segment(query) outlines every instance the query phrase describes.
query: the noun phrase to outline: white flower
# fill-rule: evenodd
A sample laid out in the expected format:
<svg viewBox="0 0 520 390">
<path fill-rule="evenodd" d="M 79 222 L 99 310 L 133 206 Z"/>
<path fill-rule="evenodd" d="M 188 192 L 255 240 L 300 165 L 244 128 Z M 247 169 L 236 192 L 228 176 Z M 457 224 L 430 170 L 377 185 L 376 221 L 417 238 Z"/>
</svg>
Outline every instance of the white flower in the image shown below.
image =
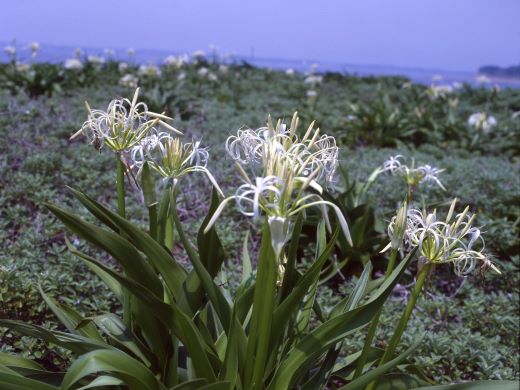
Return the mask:
<svg viewBox="0 0 520 390">
<path fill-rule="evenodd" d="M 484 75 L 478 75 L 475 80 L 476 80 L 477 83 L 482 84 L 487 84 L 491 83 L 491 79 L 488 76 Z"/>
<path fill-rule="evenodd" d="M 161 76 L 161 71 L 157 66 L 153 65 L 149 64 L 151 65 L 141 65 L 139 68 L 138 73 L 143 76 L 150 77 L 157 77 Z"/>
<path fill-rule="evenodd" d="M 9 45 L 4 47 L 4 51 L 8 57 L 12 60 L 15 58 L 16 54 L 16 48 L 13 46 Z"/>
<path fill-rule="evenodd" d="M 177 79 L 178 81 L 182 81 L 182 80 L 186 79 L 186 73 L 184 72 L 182 72 L 178 74 Z"/>
<path fill-rule="evenodd" d="M 197 50 L 192 53 L 191 56 L 194 60 L 198 60 L 203 59 L 207 56 L 206 55 L 205 51 L 201 50 Z"/>
<path fill-rule="evenodd" d="M 131 102 L 129 99 L 116 99 L 111 101 L 106 111 L 100 110 L 91 110 L 87 102 L 86 105 L 88 116 L 81 129 L 70 138 L 72 139 L 82 133 L 98 150 L 105 144 L 112 150 L 118 153 L 124 152 L 129 150 L 140 143 L 142 139 L 151 133 L 156 132 L 156 126 L 162 126 L 173 132 L 181 133 L 165 122 L 173 119 L 163 115 L 148 111 L 146 104 L 137 101 L 139 92 L 138 87 Z"/>
<path fill-rule="evenodd" d="M 427 91 L 431 98 L 434 99 L 445 97 L 453 92 L 453 87 L 450 85 L 432 85 Z"/>
<path fill-rule="evenodd" d="M 81 48 L 76 48 L 74 51 L 74 56 L 79 59 L 83 54 L 83 52 Z"/>
<path fill-rule="evenodd" d="M 91 55 L 87 57 L 88 62 L 92 63 L 96 65 L 100 65 L 104 63 L 105 61 L 103 57 Z"/>
<path fill-rule="evenodd" d="M 304 81 L 305 84 L 310 84 L 312 85 L 319 84 L 322 82 L 323 78 L 322 76 L 316 75 L 310 75 L 306 77 Z"/>
<path fill-rule="evenodd" d="M 237 163 L 239 171 L 245 182 L 236 192 L 234 196 L 224 199 L 207 226 L 213 224 L 229 201 L 234 200 L 242 213 L 257 219 L 264 213 L 269 217 L 279 217 L 288 220 L 309 207 L 318 207 L 328 225 L 328 215 L 324 207 L 330 207 L 334 210 L 346 238 L 351 242 L 348 226 L 343 215 L 337 206 L 322 199 L 322 183 L 326 185 L 333 181 L 338 162 L 338 149 L 334 138 L 326 135 L 320 135 L 319 129 L 314 130 L 313 123 L 301 139 L 296 135 L 299 119 L 295 113 L 289 127 L 280 121 L 274 126 L 269 118 L 267 127 L 262 127 L 256 130 L 248 129 L 240 129 L 236 136 L 229 137 L 226 143 L 226 151 Z M 250 178 L 241 165 L 250 165 L 255 174 L 254 182 Z"/>
<path fill-rule="evenodd" d="M 286 68 L 285 74 L 291 76 L 292 74 L 293 76 L 295 72 L 294 69 L 290 68 L 289 68 L 287 70 Z"/>
<path fill-rule="evenodd" d="M 125 72 L 128 68 L 129 67 L 127 63 L 125 62 L 120 62 L 118 65 L 118 71 L 121 73 Z"/>
<path fill-rule="evenodd" d="M 104 48 L 104 53 L 106 57 L 110 59 L 114 57 L 115 53 L 116 52 L 112 49 L 110 49 L 106 48 L 105 50 Z"/>
<path fill-rule="evenodd" d="M 63 65 L 65 69 L 74 70 L 80 70 L 83 68 L 83 64 L 82 63 L 79 59 L 75 58 L 73 58 L 65 60 L 64 65 Z"/>
<path fill-rule="evenodd" d="M 184 55 L 183 56 L 179 56 L 169 55 L 171 56 L 166 57 L 163 62 L 167 67 L 176 68 L 181 68 L 184 64 L 188 62 L 188 57 Z"/>
<path fill-rule="evenodd" d="M 131 74 L 125 74 L 119 81 L 119 85 L 133 89 L 137 88 L 139 80 L 135 75 Z"/>
<path fill-rule="evenodd" d="M 28 47 L 31 51 L 31 54 L 33 58 L 35 57 L 37 53 L 40 49 L 40 44 L 37 42 L 31 42 L 28 46 Z"/>
<path fill-rule="evenodd" d="M 468 119 L 468 125 L 478 131 L 482 132 L 486 134 L 490 132 L 497 124 L 496 120 L 493 116 L 482 112 L 478 112 L 471 115 Z"/>
<path fill-rule="evenodd" d="M 204 77 L 209 74 L 209 69 L 205 67 L 202 67 L 198 69 L 197 74 L 200 77 Z"/>
<path fill-rule="evenodd" d="M 310 98 L 318 97 L 317 96 L 317 92 L 314 90 L 309 90 L 306 92 L 306 96 Z"/>
<path fill-rule="evenodd" d="M 455 273 L 460 276 L 466 276 L 474 270 L 477 262 L 481 262 L 481 269 L 491 268 L 497 273 L 501 273 L 484 252 L 485 244 L 479 229 L 472 226 L 475 218 L 468 213 L 469 207 L 455 217 L 454 221 L 452 221 L 456 203 L 456 198 L 452 203 L 445 221 L 437 220 L 436 211 L 430 213 L 413 209 L 409 210 L 407 214 L 407 226 L 404 240 L 406 248 L 418 247 L 419 254 L 424 261 L 437 264 L 448 263 L 453 264 Z M 389 227 L 389 235 L 395 228 L 395 219 L 393 219 Z"/>
<path fill-rule="evenodd" d="M 438 177 L 444 170 L 426 164 L 415 168 L 412 160 L 412 166 L 410 167 L 404 163 L 404 158 L 401 154 L 395 156 L 390 156 L 384 163 L 382 169 L 381 167 L 382 172 L 388 172 L 393 175 L 398 175 L 404 178 L 404 179 L 408 185 L 414 187 L 423 183 L 429 184 L 433 183 L 439 186 L 441 189 L 446 190 Z"/>
<path fill-rule="evenodd" d="M 128 48 L 127 51 L 127 55 L 130 57 L 134 57 L 136 53 L 135 51 L 136 50 L 132 48 Z"/>
<path fill-rule="evenodd" d="M 215 82 L 219 80 L 218 79 L 217 75 L 212 72 L 208 73 L 208 80 Z"/>
<path fill-rule="evenodd" d="M 229 68 L 229 66 L 222 64 L 220 64 L 219 67 L 219 72 L 225 74 L 228 72 Z"/>
<path fill-rule="evenodd" d="M 271 239 L 272 246 L 276 256 L 278 259 L 288 239 L 289 228 L 289 224 L 287 219 L 282 217 L 274 216 L 269 216 L 268 221 L 270 229 Z"/>
<path fill-rule="evenodd" d="M 18 62 L 16 64 L 16 70 L 19 72 L 27 72 L 30 68 L 31 67 L 30 64 Z"/>
</svg>

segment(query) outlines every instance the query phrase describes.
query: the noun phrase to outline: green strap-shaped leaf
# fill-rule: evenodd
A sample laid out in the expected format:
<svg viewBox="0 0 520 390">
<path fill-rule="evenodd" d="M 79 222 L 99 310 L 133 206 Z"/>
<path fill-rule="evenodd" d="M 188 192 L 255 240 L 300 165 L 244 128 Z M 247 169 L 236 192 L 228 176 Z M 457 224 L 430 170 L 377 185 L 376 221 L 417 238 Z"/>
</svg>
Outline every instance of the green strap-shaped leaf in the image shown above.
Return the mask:
<svg viewBox="0 0 520 390">
<path fill-rule="evenodd" d="M 46 383 L 23 377 L 17 374 L 8 373 L 0 371 L 0 390 L 60 390 L 60 387 L 55 387 Z"/>
<path fill-rule="evenodd" d="M 296 374 L 305 370 L 314 359 L 325 351 L 332 345 L 341 340 L 349 334 L 365 325 L 369 323 L 373 317 L 383 305 L 406 268 L 415 254 L 415 248 L 396 268 L 392 274 L 388 277 L 382 285 L 377 293 L 364 305 L 333 318 L 324 323 L 309 334 L 289 352 L 287 356 L 282 362 L 276 372 L 268 388 L 270 390 L 289 388 Z"/>
<path fill-rule="evenodd" d="M 208 381 L 205 379 L 194 379 L 182 383 L 171 388 L 170 390 L 197 390 L 201 388 L 202 386 L 206 385 Z"/>
<path fill-rule="evenodd" d="M 231 384 L 228 382 L 217 382 L 202 387 L 198 390 L 232 390 Z"/>
<path fill-rule="evenodd" d="M 169 253 L 147 233 L 136 227 L 130 222 L 116 214 L 81 192 L 73 190 L 74 194 L 78 199 L 92 214 L 98 218 L 105 216 L 114 222 L 121 231 L 125 234 L 135 247 L 145 254 L 150 261 L 162 276 L 171 293 L 176 298 L 186 277 L 186 272 L 183 267 L 178 264 L 170 253 Z"/>
<path fill-rule="evenodd" d="M 190 354 L 194 368 L 198 376 L 211 379 L 215 379 L 215 374 L 208 353 L 215 358 L 211 361 L 218 361 L 218 357 L 204 341 L 193 321 L 173 302 L 169 305 L 158 299 L 146 288 L 112 270 L 99 262 L 92 260 L 102 269 L 115 279 L 140 301 L 149 307 L 151 313 L 164 324 L 170 328 L 175 335 L 183 342 Z"/>
<path fill-rule="evenodd" d="M 518 390 L 520 383 L 519 381 L 484 380 L 478 381 L 455 384 L 421 387 L 414 389 L 417 390 L 492 390 Z"/>
<path fill-rule="evenodd" d="M 151 371 L 138 361 L 132 358 L 128 355 L 118 350 L 99 350 L 91 352 L 80 357 L 72 364 L 63 380 L 62 387 L 63 390 L 71 389 L 81 379 L 97 373 L 113 373 L 114 376 L 122 380 L 132 390 L 161 390 L 165 388 L 158 380 Z"/>
<path fill-rule="evenodd" d="M 423 338 L 420 338 L 410 347 L 406 350 L 400 355 L 386 363 L 374 369 L 373 369 L 362 375 L 353 381 L 342 387 L 338 390 L 355 390 L 362 389 L 368 384 L 374 380 L 376 380 L 384 374 L 402 362 L 413 352 L 418 348 Z"/>
<path fill-rule="evenodd" d="M 37 325 L 34 325 L 18 321 L 0 319 L 0 326 L 6 327 L 24 335 L 40 339 L 46 342 L 55 344 L 71 351 L 77 354 L 81 354 L 99 349 L 113 349 L 113 347 L 105 343 L 82 336 L 56 331 L 52 331 Z"/>
<path fill-rule="evenodd" d="M 124 382 L 120 379 L 111 376 L 107 376 L 103 375 L 98 377 L 88 384 L 77 389 L 78 390 L 85 390 L 93 388 L 98 388 L 102 386 L 117 386 L 124 385 Z"/>
<path fill-rule="evenodd" d="M 0 365 L 3 365 L 7 367 L 16 368 L 23 368 L 37 370 L 45 370 L 42 366 L 35 362 L 31 360 L 17 355 L 13 355 L 1 352 L 0 353 Z"/>
<path fill-rule="evenodd" d="M 93 339 L 104 342 L 103 338 L 100 335 L 96 328 L 93 324 L 88 324 L 80 329 L 77 329 L 78 324 L 84 320 L 84 317 L 73 309 L 64 305 L 60 304 L 45 294 L 41 288 L 41 286 L 38 286 L 39 291 L 46 303 L 52 311 L 67 329 L 72 333 L 77 334 Z"/>
<path fill-rule="evenodd" d="M 143 258 L 137 250 L 128 241 L 117 234 L 100 228 L 90 223 L 84 221 L 80 218 L 54 205 L 46 204 L 46 207 L 72 231 L 88 241 L 112 255 L 123 267 L 126 274 L 143 285 L 147 286 L 159 297 L 163 297 L 163 291 L 161 282 L 149 264 Z"/>
<path fill-rule="evenodd" d="M 121 319 L 116 314 L 110 313 L 105 314 L 85 319 L 77 328 L 81 329 L 86 326 L 95 324 L 100 330 L 106 336 L 121 349 L 125 349 L 138 358 L 149 368 L 156 359 L 156 358 L 150 350 L 129 330 Z"/>
</svg>

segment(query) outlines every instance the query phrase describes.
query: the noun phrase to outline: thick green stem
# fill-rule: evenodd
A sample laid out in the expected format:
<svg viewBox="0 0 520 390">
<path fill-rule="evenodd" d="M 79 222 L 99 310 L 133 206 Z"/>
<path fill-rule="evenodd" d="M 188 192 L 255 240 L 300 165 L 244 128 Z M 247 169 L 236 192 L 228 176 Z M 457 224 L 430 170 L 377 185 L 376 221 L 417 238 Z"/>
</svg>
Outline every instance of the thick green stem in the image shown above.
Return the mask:
<svg viewBox="0 0 520 390">
<path fill-rule="evenodd" d="M 117 195 L 118 213 L 121 217 L 126 218 L 125 203 L 125 190 L 124 186 L 125 182 L 125 166 L 121 158 L 120 153 L 117 153 L 116 156 L 117 172 L 116 183 Z M 131 296 L 128 290 L 125 287 L 123 290 L 123 320 L 126 326 L 130 329 L 132 329 L 131 311 Z"/>
<path fill-rule="evenodd" d="M 407 305 L 404 312 L 401 317 L 399 322 L 386 350 L 378 365 L 381 366 L 389 361 L 392 357 L 396 348 L 400 341 L 414 308 L 418 298 L 421 292 L 427 277 L 433 267 L 433 263 L 426 263 L 421 269 L 417 278 L 417 280 L 409 298 Z M 367 388 L 367 390 L 371 390 L 375 387 L 375 382 L 372 382 Z"/>
<path fill-rule="evenodd" d="M 360 376 L 363 372 L 364 367 L 366 363 L 376 331 L 379 321 L 382 310 L 381 308 L 376 314 L 372 320 L 366 337 L 362 352 L 358 360 L 357 366 L 354 375 L 354 379 Z M 392 248 L 390 256 L 385 275 L 385 281 L 393 270 L 395 266 L 397 255 L 397 249 Z"/>
<path fill-rule="evenodd" d="M 121 217 L 126 218 L 125 203 L 125 190 L 124 186 L 125 176 L 125 165 L 121 159 L 121 155 L 116 153 L 117 165 L 117 176 L 116 181 L 117 193 L 118 213 Z"/>
</svg>

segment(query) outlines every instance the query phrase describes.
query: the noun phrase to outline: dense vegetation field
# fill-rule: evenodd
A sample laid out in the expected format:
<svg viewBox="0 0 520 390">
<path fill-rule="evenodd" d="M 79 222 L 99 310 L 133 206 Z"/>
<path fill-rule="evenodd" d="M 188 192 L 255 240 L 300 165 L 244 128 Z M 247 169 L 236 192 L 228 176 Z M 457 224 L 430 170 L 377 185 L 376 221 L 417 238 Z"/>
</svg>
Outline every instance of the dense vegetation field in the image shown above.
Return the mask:
<svg viewBox="0 0 520 390">
<path fill-rule="evenodd" d="M 335 136 L 341 148 L 340 160 L 344 175 L 333 195 L 355 193 L 355 183 L 365 183 L 371 172 L 395 154 L 443 169 L 439 177 L 447 191 L 434 187 L 421 189 L 416 208 L 446 205 L 455 197 L 478 213 L 476 223 L 485 233 L 486 246 L 503 274 L 457 278 L 448 265 L 437 267 L 406 331 L 403 346 L 409 345 L 419 334 L 426 337 L 412 359 L 436 383 L 473 379 L 518 379 L 520 191 L 520 90 L 485 88 L 414 85 L 404 78 L 358 77 L 333 73 L 304 74 L 253 68 L 246 64 L 220 65 L 207 61 L 192 64 L 161 66 L 161 74 L 131 65 L 124 68 L 111 61 L 99 70 L 94 65 L 78 70 L 45 64 L 33 65 L 34 69 L 12 71 L 9 64 L 1 65 L 0 118 L 0 318 L 19 319 L 55 328 L 57 323 L 38 292 L 40 286 L 46 293 L 88 315 L 120 309 L 110 291 L 79 261 L 65 249 L 65 234 L 87 253 L 94 253 L 91 247 L 69 234 L 42 204 L 50 201 L 73 210 L 88 219 L 89 215 L 73 198 L 66 186 L 78 187 L 101 202 L 116 207 L 114 188 L 115 157 L 104 148 L 98 152 L 82 138 L 69 142 L 69 137 L 80 128 L 86 117 L 84 100 L 93 108 L 105 108 L 110 100 L 119 96 L 131 98 L 137 80 L 122 77 L 129 73 L 139 78 L 142 98 L 151 109 L 175 117 L 174 127 L 210 147 L 209 166 L 226 195 L 233 193 L 237 181 L 233 161 L 225 156 L 224 140 L 243 126 L 258 128 L 266 123 L 267 115 L 288 120 L 297 110 L 305 128 L 313 119 L 325 133 Z M 353 285 L 369 255 L 377 273 L 385 269 L 386 257 L 378 252 L 389 242 L 384 230 L 403 196 L 404 184 L 396 177 L 381 173 L 362 201 L 373 217 L 373 226 L 365 231 L 374 241 L 358 243 L 341 272 L 333 274 L 319 286 L 318 302 L 324 309 L 331 308 Z M 241 236 L 257 226 L 230 207 L 216 225 L 230 259 L 219 278 L 233 289 L 238 285 L 241 269 Z M 52 346 L 1 328 L 0 351 L 21 353 L 48 366 L 66 367 L 68 357 Z M 188 233 L 195 234 L 209 197 L 203 174 L 183 181 L 179 209 Z M 383 312 L 376 344 L 385 348 L 384 334 L 392 330 L 406 301 L 414 273 L 409 270 Z M 133 190 L 127 208 L 137 224 L 146 224 L 140 192 Z M 361 349 L 364 340 L 353 338 L 348 347 L 353 351 Z M 482 113 L 484 121 L 467 123 L 471 114 Z M 356 221 L 356 214 L 346 215 L 351 225 Z"/>
</svg>

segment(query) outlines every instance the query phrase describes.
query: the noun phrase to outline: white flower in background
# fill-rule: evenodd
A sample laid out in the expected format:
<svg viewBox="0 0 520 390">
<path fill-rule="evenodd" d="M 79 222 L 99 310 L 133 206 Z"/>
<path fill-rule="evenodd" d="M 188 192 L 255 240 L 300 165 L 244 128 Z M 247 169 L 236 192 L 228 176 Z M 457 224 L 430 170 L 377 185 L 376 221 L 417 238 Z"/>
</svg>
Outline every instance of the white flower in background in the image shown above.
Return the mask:
<svg viewBox="0 0 520 390">
<path fill-rule="evenodd" d="M 17 62 L 16 65 L 16 70 L 19 72 L 23 73 L 29 71 L 31 67 L 30 64 L 19 62 Z"/>
<path fill-rule="evenodd" d="M 80 70 L 83 68 L 83 64 L 82 63 L 79 59 L 75 58 L 73 58 L 65 60 L 64 65 L 63 65 L 65 69 L 74 70 Z"/>
<path fill-rule="evenodd" d="M 444 170 L 426 164 L 415 168 L 413 159 L 412 162 L 412 166 L 410 167 L 404 163 L 404 156 L 400 155 L 391 156 L 385 161 L 381 170 L 383 172 L 388 172 L 393 175 L 398 175 L 404 178 L 408 185 L 414 187 L 424 183 L 429 184 L 433 183 L 440 187 L 442 190 L 446 190 L 438 177 Z"/>
<path fill-rule="evenodd" d="M 212 72 L 208 73 L 208 80 L 215 82 L 218 81 L 218 78 L 216 74 Z"/>
<path fill-rule="evenodd" d="M 497 125 L 497 121 L 493 116 L 488 114 L 484 112 L 478 112 L 471 115 L 468 119 L 468 125 L 478 131 L 487 134 Z"/>
<path fill-rule="evenodd" d="M 98 67 L 105 63 L 105 59 L 99 56 L 91 55 L 87 57 L 87 61 Z"/>
<path fill-rule="evenodd" d="M 187 63 L 189 59 L 188 57 L 184 55 L 178 56 L 171 55 L 167 57 L 166 57 L 163 62 L 165 66 L 172 68 L 180 68 L 185 64 Z"/>
<path fill-rule="evenodd" d="M 128 48 L 127 51 L 127 55 L 132 58 L 136 56 L 135 55 L 136 53 L 134 48 Z"/>
<path fill-rule="evenodd" d="M 206 54 L 205 51 L 201 50 L 196 50 L 198 51 L 194 51 L 191 55 L 192 59 L 196 61 L 200 60 L 204 60 L 206 58 Z"/>
<path fill-rule="evenodd" d="M 139 92 L 138 87 L 131 102 L 129 99 L 115 99 L 111 101 L 106 111 L 100 110 L 91 110 L 90 106 L 86 103 L 88 117 L 82 126 L 83 127 L 70 138 L 73 139 L 82 134 L 98 149 L 105 145 L 115 152 L 120 153 L 128 151 L 132 148 L 140 143 L 142 139 L 149 135 L 157 132 L 157 127 L 161 126 L 175 133 L 181 133 L 165 122 L 173 120 L 170 117 L 149 111 L 145 103 L 137 101 Z"/>
<path fill-rule="evenodd" d="M 445 97 L 453 92 L 453 87 L 450 85 L 432 85 L 427 91 L 429 96 L 433 99 L 435 99 Z"/>
<path fill-rule="evenodd" d="M 157 77 L 161 76 L 161 70 L 156 66 L 151 64 L 147 65 L 142 64 L 139 68 L 138 73 L 143 76 L 150 77 Z"/>
<path fill-rule="evenodd" d="M 182 72 L 178 74 L 177 79 L 178 81 L 182 81 L 186 79 L 187 76 L 185 72 Z"/>
<path fill-rule="evenodd" d="M 106 57 L 110 60 L 113 59 L 114 55 L 115 55 L 115 51 L 112 49 L 110 49 L 106 48 L 105 50 L 104 48 L 104 53 Z"/>
<path fill-rule="evenodd" d="M 463 84 L 459 82 L 456 82 L 456 81 L 452 83 L 452 85 L 453 89 L 458 90 L 462 88 L 463 86 Z"/>
<path fill-rule="evenodd" d="M 318 69 L 319 68 L 319 64 L 315 63 L 314 63 L 310 65 L 311 69 L 311 73 L 315 73 Z"/>
<path fill-rule="evenodd" d="M 289 68 L 285 70 L 285 74 L 290 76 L 294 75 L 295 71 L 293 70 L 295 69 Z"/>
<path fill-rule="evenodd" d="M 129 67 L 128 63 L 124 62 L 120 62 L 118 65 L 118 71 L 121 73 L 123 73 L 127 71 Z"/>
<path fill-rule="evenodd" d="M 81 48 L 76 48 L 74 51 L 74 57 L 79 59 L 80 58 L 83 56 L 83 52 Z"/>
<path fill-rule="evenodd" d="M 207 230 L 213 225 L 228 202 L 235 201 L 240 212 L 257 220 L 265 213 L 270 225 L 273 249 L 279 255 L 287 237 L 291 220 L 302 211 L 311 207 L 317 207 L 321 212 L 326 223 L 330 227 L 326 207 L 330 207 L 334 210 L 345 237 L 351 242 L 350 234 L 346 220 L 337 206 L 321 198 L 323 186 L 332 183 L 338 163 L 338 149 L 334 138 L 326 135 L 320 135 L 320 129 L 314 129 L 314 122 L 310 126 L 301 139 L 297 134 L 299 119 L 295 113 L 289 127 L 279 120 L 274 126 L 269 117 L 267 126 L 256 130 L 248 129 L 240 129 L 235 136 L 230 136 L 226 142 L 226 151 L 237 163 L 237 167 L 244 181 L 233 196 L 226 198 L 220 205 L 208 224 Z M 253 179 L 245 170 L 249 166 Z M 283 259 L 279 258 L 279 266 L 283 264 Z M 279 272 L 284 272 L 281 266 Z"/>
<path fill-rule="evenodd" d="M 306 96 L 310 98 L 314 98 L 317 97 L 317 91 L 313 90 L 309 90 L 306 92 Z"/>
<path fill-rule="evenodd" d="M 11 61 L 14 61 L 16 57 L 16 49 L 14 46 L 10 45 L 4 47 L 4 51 L 8 57 L 9 57 Z"/>
<path fill-rule="evenodd" d="M 32 58 L 35 58 L 37 54 L 37 53 L 40 49 L 40 44 L 37 42 L 31 42 L 28 46 L 29 50 L 30 48 Z"/>
<path fill-rule="evenodd" d="M 207 76 L 209 72 L 209 69 L 205 67 L 202 67 L 197 70 L 197 75 L 202 78 Z"/>
<path fill-rule="evenodd" d="M 121 86 L 133 89 L 136 89 L 138 85 L 139 80 L 135 75 L 131 74 L 127 74 L 120 78 L 119 83 Z"/>
<path fill-rule="evenodd" d="M 477 83 L 482 84 L 487 84 L 491 83 L 491 79 L 488 76 L 484 75 L 478 75 L 475 79 Z"/>
<path fill-rule="evenodd" d="M 469 207 L 453 218 L 456 202 L 454 198 L 445 221 L 437 220 L 436 211 L 430 213 L 413 209 L 408 211 L 407 218 L 406 243 L 411 247 L 417 247 L 422 260 L 437 264 L 452 263 L 457 276 L 466 276 L 474 270 L 477 263 L 481 262 L 481 272 L 489 268 L 497 273 L 501 273 L 484 252 L 485 246 L 484 240 L 479 229 L 472 226 L 476 216 L 469 214 Z"/>
<path fill-rule="evenodd" d="M 304 81 L 305 84 L 309 84 L 314 85 L 319 84 L 323 81 L 323 77 L 318 75 L 310 75 L 306 77 Z"/>
<path fill-rule="evenodd" d="M 228 72 L 229 68 L 229 66 L 222 64 L 220 64 L 219 67 L 219 72 L 223 74 L 226 74 Z"/>
</svg>

